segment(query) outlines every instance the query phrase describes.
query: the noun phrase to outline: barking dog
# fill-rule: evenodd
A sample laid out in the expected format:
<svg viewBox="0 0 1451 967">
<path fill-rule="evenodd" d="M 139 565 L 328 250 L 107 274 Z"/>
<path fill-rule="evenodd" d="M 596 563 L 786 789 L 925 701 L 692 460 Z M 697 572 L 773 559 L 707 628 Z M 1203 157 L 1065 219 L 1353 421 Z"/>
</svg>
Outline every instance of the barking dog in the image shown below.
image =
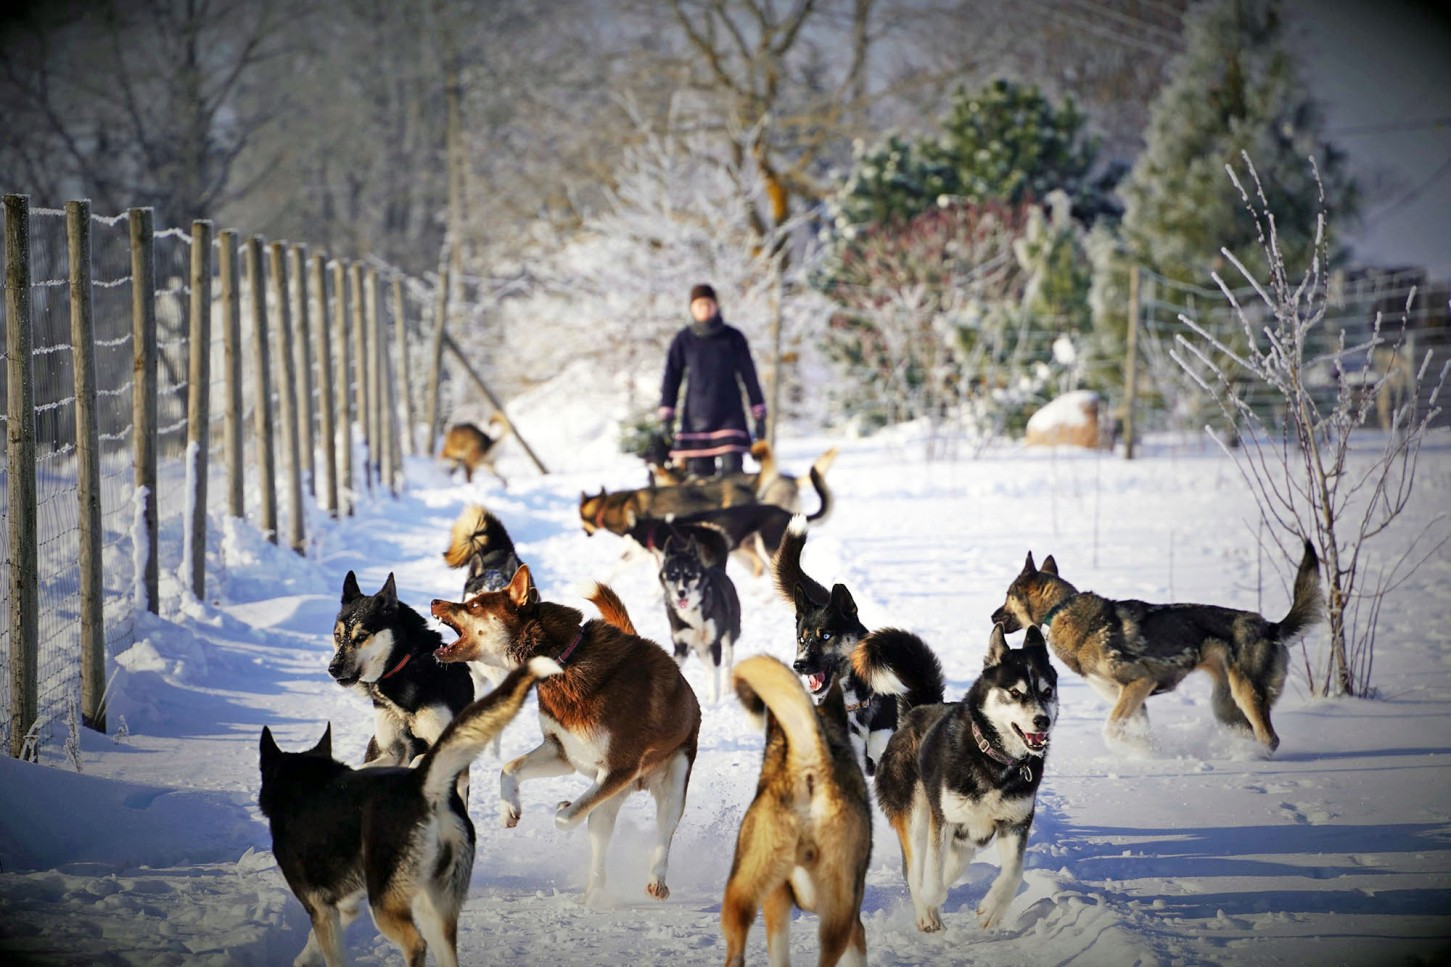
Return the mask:
<svg viewBox="0 0 1451 967">
<path fill-rule="evenodd" d="M 777 592 L 796 609 L 797 650 L 793 667 L 814 699 L 819 702 L 839 678 L 853 732 L 864 744 L 867 775 L 871 775 L 899 719 L 899 701 L 879 693 L 871 684 L 871 677 L 894 682 L 905 706 L 941 702 L 945 685 L 940 664 L 931 649 L 917 636 L 904 630 L 888 628 L 869 633 L 858 617 L 855 601 L 844 585 L 836 583 L 830 592 L 804 572 L 799 561 L 806 541 L 807 523 L 799 514 L 790 523 L 772 562 Z"/>
<path fill-rule="evenodd" d="M 463 596 L 467 598 L 483 591 L 497 591 L 505 587 L 522 564 L 507 530 L 497 517 L 480 505 L 474 504 L 465 507 L 452 527 L 450 545 L 443 555 L 446 563 L 452 568 L 468 567 Z"/>
<path fill-rule="evenodd" d="M 361 593 L 354 572 L 346 575 L 333 636 L 334 654 L 327 671 L 341 685 L 358 688 L 368 695 L 375 709 L 375 730 L 365 753 L 365 762 L 381 765 L 407 765 L 433 744 L 454 716 L 474 699 L 474 684 L 466 669 L 441 665 L 433 655 L 443 638 L 427 626 L 423 617 L 398 600 L 393 574 L 374 596 Z"/>
<path fill-rule="evenodd" d="M 461 423 L 451 426 L 446 433 L 439 456 L 441 460 L 450 465 L 450 474 L 462 468 L 467 482 L 471 482 L 473 473 L 480 468 L 486 469 L 507 486 L 505 479 L 494 467 L 492 451 L 510 430 L 509 423 L 502 413 L 496 411 L 487 423 L 493 434 L 488 433 L 471 423 Z"/>
<path fill-rule="evenodd" d="M 1276 624 L 1253 612 L 1199 604 L 1150 604 L 1135 600 L 1114 600 L 1078 590 L 1060 576 L 1052 555 L 1037 569 L 1030 551 L 1023 569 L 1008 588 L 1005 603 L 992 616 L 1009 631 L 1033 624 L 1041 625 L 1055 656 L 1114 704 L 1103 731 L 1108 738 L 1143 742 L 1149 721 L 1143 701 L 1151 695 L 1171 691 L 1193 670 L 1205 670 L 1214 679 L 1213 712 L 1222 723 L 1251 733 L 1272 752 L 1280 743 L 1271 723 L 1270 710 L 1282 691 L 1288 664 L 1288 646 L 1322 617 L 1318 562 L 1312 543 L 1305 541 L 1288 614 Z"/>
<path fill-rule="evenodd" d="M 710 702 L 715 705 L 719 700 L 724 677 L 730 673 L 735 642 L 739 639 L 741 627 L 741 606 L 736 589 L 723 566 L 709 567 L 703 563 L 697 546 L 693 540 L 680 544 L 672 539 L 667 541 L 659 577 L 663 589 L 676 662 L 681 668 L 691 652 L 714 668 L 711 675 Z"/>
<path fill-rule="evenodd" d="M 365 894 L 379 930 L 400 948 L 408 964 L 423 965 L 430 944 L 441 964 L 457 964 L 457 924 L 471 875 L 475 850 L 475 831 L 456 788 L 459 777 L 479 751 L 514 717 L 535 681 L 561 670 L 549 659 L 535 659 L 508 678 L 499 689 L 464 708 L 414 768 L 372 768 L 355 770 L 332 758 L 330 726 L 311 751 L 282 753 L 265 725 L 260 738 L 260 809 L 269 818 L 274 854 L 288 884 L 311 918 L 312 930 L 297 963 L 343 964 L 342 932 L 357 915 Z"/>
<path fill-rule="evenodd" d="M 580 796 L 555 808 L 555 826 L 569 830 L 588 818 L 592 861 L 584 901 L 592 903 L 604 894 L 606 850 L 618 812 L 629 792 L 648 789 L 656 802 L 657 844 L 652 856 L 646 892 L 662 901 L 669 896 L 666 877 L 670 845 L 683 810 L 697 746 L 701 715 L 695 695 L 668 654 L 654 642 L 635 636 L 623 605 L 610 589 L 596 584 L 590 598 L 605 617 L 584 622 L 579 610 L 541 600 L 531 585 L 527 566 L 521 568 L 504 591 L 483 593 L 464 603 L 434 600 L 432 614 L 460 636 L 440 649 L 437 656 L 445 662 L 484 661 L 513 668 L 538 655 L 554 658 L 565 672 L 541 684 L 538 699 L 543 742 L 534 750 L 506 764 L 500 776 L 503 825 L 516 826 L 521 814 L 518 787 L 523 780 L 579 772 L 593 780 Z"/>
<path fill-rule="evenodd" d="M 875 780 L 879 804 L 899 837 L 905 877 L 914 904 L 918 928 L 929 933 L 941 929 L 940 906 L 974 854 L 996 836 L 1001 869 L 976 912 L 983 929 L 999 926 L 1022 880 L 1023 858 L 1031 825 L 1050 732 L 1057 715 L 1056 679 L 1043 638 L 1036 628 L 1030 628 L 1022 649 L 1009 649 L 1001 625 L 994 626 L 983 672 L 960 703 L 921 706 L 908 712 L 887 747 Z"/>
<path fill-rule="evenodd" d="M 746 936 L 758 908 L 764 907 L 768 955 L 771 964 L 787 964 L 791 905 L 819 915 L 819 964 L 866 963 L 866 937 L 860 914 L 870 850 L 872 821 L 867 787 L 850 742 L 845 707 L 840 689 L 836 684 L 816 707 L 791 671 L 774 657 L 754 656 L 743 660 L 733 675 L 738 697 L 752 715 L 765 717 L 766 744 L 756 796 L 742 819 L 731 871 L 722 903 L 721 922 L 727 945 L 726 965 L 743 966 Z"/>
</svg>

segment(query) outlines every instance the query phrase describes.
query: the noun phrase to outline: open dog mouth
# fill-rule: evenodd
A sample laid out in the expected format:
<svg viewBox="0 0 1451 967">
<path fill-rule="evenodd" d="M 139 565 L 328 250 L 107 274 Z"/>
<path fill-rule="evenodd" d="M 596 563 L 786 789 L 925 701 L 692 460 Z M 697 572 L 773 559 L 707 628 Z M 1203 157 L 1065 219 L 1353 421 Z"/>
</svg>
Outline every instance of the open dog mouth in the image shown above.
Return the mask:
<svg viewBox="0 0 1451 967">
<path fill-rule="evenodd" d="M 1015 724 L 1012 726 L 1031 752 L 1041 752 L 1047 747 L 1049 740 L 1049 732 L 1025 732 Z"/>
<path fill-rule="evenodd" d="M 434 655 L 437 660 L 442 661 L 460 660 L 464 637 L 461 628 L 447 613 L 442 611 L 435 605 L 432 609 L 432 613 L 437 620 L 451 630 L 456 636 L 453 641 L 446 642 L 435 650 Z"/>
<path fill-rule="evenodd" d="M 809 692 L 813 695 L 822 695 L 829 687 L 833 678 L 830 672 L 822 671 L 803 675 L 801 677 Z"/>
</svg>

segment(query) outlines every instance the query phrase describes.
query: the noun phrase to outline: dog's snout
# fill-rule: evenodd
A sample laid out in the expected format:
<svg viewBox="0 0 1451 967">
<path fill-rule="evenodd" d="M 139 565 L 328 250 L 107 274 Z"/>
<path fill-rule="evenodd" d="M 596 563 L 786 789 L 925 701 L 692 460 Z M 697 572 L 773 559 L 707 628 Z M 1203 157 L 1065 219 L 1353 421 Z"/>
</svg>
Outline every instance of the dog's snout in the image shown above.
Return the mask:
<svg viewBox="0 0 1451 967">
<path fill-rule="evenodd" d="M 798 674 L 806 674 L 809 670 L 809 663 L 804 660 L 798 660 L 793 663 L 793 670 Z"/>
<path fill-rule="evenodd" d="M 1051 725 L 1051 719 L 1045 714 L 1039 714 L 1034 717 L 1033 721 L 1035 729 L 1039 731 L 1047 731 Z"/>
</svg>

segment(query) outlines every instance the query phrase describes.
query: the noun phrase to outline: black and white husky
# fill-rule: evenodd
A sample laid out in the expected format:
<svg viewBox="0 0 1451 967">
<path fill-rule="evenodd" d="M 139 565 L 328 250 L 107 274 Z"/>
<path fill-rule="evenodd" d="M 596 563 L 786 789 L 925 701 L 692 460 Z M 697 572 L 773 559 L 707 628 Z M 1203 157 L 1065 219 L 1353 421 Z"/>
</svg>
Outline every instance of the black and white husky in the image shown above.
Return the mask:
<svg viewBox="0 0 1451 967">
<path fill-rule="evenodd" d="M 900 712 L 915 705 L 942 702 L 945 684 L 940 663 L 930 648 L 917 634 L 890 627 L 869 632 L 861 621 L 853 597 L 844 585 L 837 583 L 829 592 L 801 569 L 801 556 L 806 540 L 807 518 L 796 514 L 783 535 L 771 563 L 778 593 L 795 607 L 797 647 L 793 667 L 816 704 L 822 703 L 834 681 L 840 680 L 852 734 L 864 745 L 865 772 L 870 777 L 897 726 Z M 891 693 L 870 684 L 873 680 L 893 683 Z"/>
<path fill-rule="evenodd" d="M 710 678 L 710 703 L 717 703 L 731 673 L 734 645 L 739 638 L 741 629 L 741 607 L 737 590 L 726 572 L 723 559 L 716 567 L 704 564 L 694 538 L 682 543 L 671 537 L 665 544 L 663 561 L 659 576 L 665 597 L 676 662 L 682 666 L 691 652 L 714 668 Z"/>
<path fill-rule="evenodd" d="M 328 667 L 329 674 L 341 685 L 358 688 L 370 697 L 375 710 L 375 729 L 365 753 L 364 762 L 377 765 L 408 765 L 434 743 L 454 716 L 474 699 L 474 682 L 464 666 L 441 664 L 433 654 L 443 643 L 441 635 L 427 626 L 425 618 L 398 600 L 393 573 L 375 595 L 362 594 L 352 570 L 345 577 L 333 635 L 334 655 Z"/>
<path fill-rule="evenodd" d="M 343 964 L 342 932 L 357 915 L 365 895 L 378 929 L 401 949 L 408 964 L 423 965 L 429 945 L 440 964 L 457 965 L 457 923 L 470 880 L 475 852 L 475 831 L 457 789 L 458 778 L 481 749 L 514 717 L 537 679 L 560 673 L 560 666 L 548 658 L 536 658 L 512 673 L 497 690 L 464 708 L 413 768 L 383 767 L 356 770 L 332 758 L 330 725 L 313 749 L 296 753 L 282 752 L 265 726 L 260 739 L 260 808 L 269 820 L 275 858 L 288 884 L 309 915 L 313 928 L 296 964 Z"/>
<path fill-rule="evenodd" d="M 878 802 L 899 837 L 906 881 L 914 904 L 918 929 L 929 932 L 941 929 L 940 907 L 975 853 L 997 837 L 1001 869 L 976 912 L 984 930 L 1000 926 L 1022 880 L 1023 861 L 1051 731 L 1057 716 L 1056 674 L 1039 628 L 1029 627 L 1023 648 L 1011 649 L 1000 623 L 993 629 L 982 673 L 959 703 L 923 705 L 908 712 L 887 746 L 875 778 Z M 893 685 L 881 678 L 874 683 L 881 690 Z"/>
</svg>

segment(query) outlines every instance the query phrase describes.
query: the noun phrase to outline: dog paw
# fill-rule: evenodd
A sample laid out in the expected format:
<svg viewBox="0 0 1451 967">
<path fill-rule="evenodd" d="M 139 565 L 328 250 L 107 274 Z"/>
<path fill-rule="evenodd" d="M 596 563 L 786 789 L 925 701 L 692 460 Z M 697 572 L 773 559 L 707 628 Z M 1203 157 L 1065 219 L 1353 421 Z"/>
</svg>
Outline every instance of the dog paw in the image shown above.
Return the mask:
<svg viewBox="0 0 1451 967">
<path fill-rule="evenodd" d="M 917 926 L 920 932 L 930 933 L 939 931 L 944 927 L 939 912 L 936 908 L 931 908 L 919 913 L 917 917 Z"/>
<path fill-rule="evenodd" d="M 670 891 L 668 887 L 662 879 L 651 879 L 646 887 L 647 894 L 658 900 L 664 901 L 669 897 Z"/>
<path fill-rule="evenodd" d="M 581 821 L 571 812 L 572 802 L 568 801 L 562 801 L 557 804 L 556 809 L 555 822 L 557 829 L 568 830 L 575 828 Z"/>
<path fill-rule="evenodd" d="M 995 929 L 1002 925 L 1009 903 L 998 900 L 990 893 L 976 911 L 980 927 L 985 930 Z"/>
<path fill-rule="evenodd" d="M 500 815 L 502 825 L 506 828 L 514 828 L 518 823 L 521 817 L 521 808 L 518 803 L 501 802 Z"/>
</svg>

